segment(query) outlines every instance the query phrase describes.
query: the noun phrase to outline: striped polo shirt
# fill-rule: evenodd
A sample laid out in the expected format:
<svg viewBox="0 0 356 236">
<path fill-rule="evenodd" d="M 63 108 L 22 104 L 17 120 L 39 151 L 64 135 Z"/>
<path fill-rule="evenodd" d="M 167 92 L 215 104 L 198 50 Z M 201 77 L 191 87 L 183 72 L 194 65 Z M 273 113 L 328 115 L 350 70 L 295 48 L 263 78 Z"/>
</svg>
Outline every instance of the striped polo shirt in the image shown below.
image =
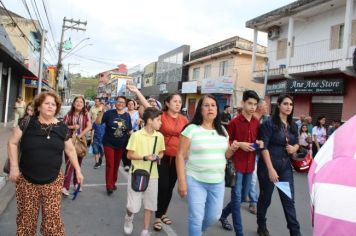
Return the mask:
<svg viewBox="0 0 356 236">
<path fill-rule="evenodd" d="M 224 181 L 225 169 L 226 161 L 225 157 L 225 153 L 228 147 L 228 137 L 222 136 L 217 133 L 216 130 L 210 130 L 206 129 L 201 126 L 193 124 L 191 124 L 185 128 L 181 134 L 191 140 L 190 147 L 188 155 L 188 160 L 186 164 L 186 174 L 192 177 L 198 181 L 206 183 L 219 183 Z"/>
<path fill-rule="evenodd" d="M 326 142 L 317 154 L 313 162 L 308 175 L 311 201 L 313 226 L 313 236 L 356 236 L 356 131 L 356 115 L 335 131 Z"/>
</svg>

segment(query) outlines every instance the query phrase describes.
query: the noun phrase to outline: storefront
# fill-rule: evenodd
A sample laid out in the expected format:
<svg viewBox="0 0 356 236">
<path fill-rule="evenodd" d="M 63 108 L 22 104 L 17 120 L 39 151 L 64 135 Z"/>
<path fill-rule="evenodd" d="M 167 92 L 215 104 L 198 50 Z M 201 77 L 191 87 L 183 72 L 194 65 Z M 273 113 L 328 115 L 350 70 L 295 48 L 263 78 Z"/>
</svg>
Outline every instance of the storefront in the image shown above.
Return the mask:
<svg viewBox="0 0 356 236">
<path fill-rule="evenodd" d="M 352 114 L 356 114 L 356 109 L 354 105 L 351 105 L 349 101 L 356 98 L 355 92 L 356 86 L 355 80 L 342 75 L 337 76 L 335 76 L 319 79 L 309 78 L 293 80 L 283 80 L 273 83 L 267 85 L 266 91 L 266 95 L 269 96 L 271 106 L 270 106 L 272 113 L 277 105 L 277 98 L 279 94 L 284 93 L 291 94 L 294 98 L 294 116 L 297 117 L 303 114 L 312 116 L 314 123 L 319 116 L 326 116 L 328 125 L 333 120 L 346 120 L 350 118 Z M 353 111 L 350 113 L 350 109 Z"/>
</svg>

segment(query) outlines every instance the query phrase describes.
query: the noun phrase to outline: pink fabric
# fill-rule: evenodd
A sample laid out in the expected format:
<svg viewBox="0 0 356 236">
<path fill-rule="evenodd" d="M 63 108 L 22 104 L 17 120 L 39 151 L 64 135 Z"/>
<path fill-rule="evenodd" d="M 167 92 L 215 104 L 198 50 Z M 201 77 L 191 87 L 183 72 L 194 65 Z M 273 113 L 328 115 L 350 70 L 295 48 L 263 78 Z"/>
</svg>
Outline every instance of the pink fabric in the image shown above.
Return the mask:
<svg viewBox="0 0 356 236">
<path fill-rule="evenodd" d="M 314 226 L 314 235 L 331 236 L 356 236 L 355 224 L 341 220 L 336 219 L 325 216 L 319 214 L 315 214 L 314 217 L 314 222 L 318 222 Z"/>
<path fill-rule="evenodd" d="M 322 148 L 323 152 L 320 151 L 315 158 L 309 171 L 308 178 L 309 189 L 311 194 L 312 210 L 312 215 L 314 226 L 313 236 L 351 236 L 356 235 L 356 223 L 327 216 L 315 213 L 313 211 L 314 206 L 318 206 L 318 199 L 314 199 L 313 188 L 315 183 L 335 184 L 341 187 L 348 187 L 356 188 L 356 161 L 355 157 L 356 149 L 356 116 L 354 116 L 337 130 L 334 133 L 327 141 L 326 144 L 333 141 L 333 145 L 324 145 Z M 328 158 L 332 153 L 332 160 L 322 163 L 323 158 Z M 354 196 L 347 196 L 351 199 L 356 199 L 356 195 Z M 319 196 L 319 197 L 328 198 L 328 196 Z M 328 148 L 331 150 L 324 150 Z"/>
</svg>

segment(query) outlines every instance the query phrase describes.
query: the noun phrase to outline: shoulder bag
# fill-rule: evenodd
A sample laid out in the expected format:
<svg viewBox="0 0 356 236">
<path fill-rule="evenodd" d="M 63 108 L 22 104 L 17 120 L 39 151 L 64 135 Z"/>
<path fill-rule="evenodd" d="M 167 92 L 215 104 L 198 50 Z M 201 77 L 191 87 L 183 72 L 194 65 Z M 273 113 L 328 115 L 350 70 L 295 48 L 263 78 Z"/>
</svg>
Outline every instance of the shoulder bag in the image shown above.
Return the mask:
<svg viewBox="0 0 356 236">
<path fill-rule="evenodd" d="M 235 186 L 236 184 L 236 173 L 233 162 L 230 160 L 228 160 L 226 165 L 225 172 L 225 187 L 229 187 L 231 188 Z"/>
<path fill-rule="evenodd" d="M 78 137 L 76 133 L 79 133 L 79 129 L 78 128 L 77 132 L 73 132 L 72 141 L 76 151 L 78 157 L 80 158 L 84 158 L 86 156 L 87 152 L 87 143 L 84 137 L 80 138 Z M 79 124 L 79 117 L 77 123 Z"/>
<path fill-rule="evenodd" d="M 20 149 L 22 137 L 24 136 L 29 124 L 30 120 L 31 120 L 31 116 L 26 116 L 22 119 L 24 119 L 24 125 L 21 138 L 18 144 L 18 163 L 20 163 L 21 153 L 21 147 Z M 3 172 L 7 174 L 11 173 L 10 172 L 10 161 L 9 157 L 8 157 L 3 168 Z"/>
<path fill-rule="evenodd" d="M 143 169 L 138 169 L 134 170 L 134 166 L 132 164 L 131 183 L 131 188 L 136 192 L 145 192 L 149 184 L 149 181 L 153 163 L 153 161 L 151 161 L 150 170 L 149 172 Z M 153 155 L 155 152 L 157 140 L 157 136 L 155 136 L 155 138 L 153 150 Z"/>
</svg>

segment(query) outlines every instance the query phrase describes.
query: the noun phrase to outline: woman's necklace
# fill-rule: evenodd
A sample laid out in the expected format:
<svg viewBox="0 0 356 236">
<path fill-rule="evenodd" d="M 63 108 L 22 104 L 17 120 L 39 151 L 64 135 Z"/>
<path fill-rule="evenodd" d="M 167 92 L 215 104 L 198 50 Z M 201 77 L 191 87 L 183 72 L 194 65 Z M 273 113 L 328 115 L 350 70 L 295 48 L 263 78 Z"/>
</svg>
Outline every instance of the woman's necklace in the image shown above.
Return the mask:
<svg viewBox="0 0 356 236">
<path fill-rule="evenodd" d="M 53 127 L 53 124 L 49 124 L 48 126 L 45 126 L 41 124 L 41 129 L 44 130 L 45 134 L 46 134 L 46 138 L 48 139 L 52 138 L 50 136 L 51 131 Z"/>
<path fill-rule="evenodd" d="M 40 120 L 39 124 L 40 122 L 41 131 L 42 129 L 45 133 L 46 138 L 49 140 L 51 138 L 50 135 L 52 129 L 54 124 L 53 123 L 45 124 L 47 123 L 42 124 Z"/>
</svg>

